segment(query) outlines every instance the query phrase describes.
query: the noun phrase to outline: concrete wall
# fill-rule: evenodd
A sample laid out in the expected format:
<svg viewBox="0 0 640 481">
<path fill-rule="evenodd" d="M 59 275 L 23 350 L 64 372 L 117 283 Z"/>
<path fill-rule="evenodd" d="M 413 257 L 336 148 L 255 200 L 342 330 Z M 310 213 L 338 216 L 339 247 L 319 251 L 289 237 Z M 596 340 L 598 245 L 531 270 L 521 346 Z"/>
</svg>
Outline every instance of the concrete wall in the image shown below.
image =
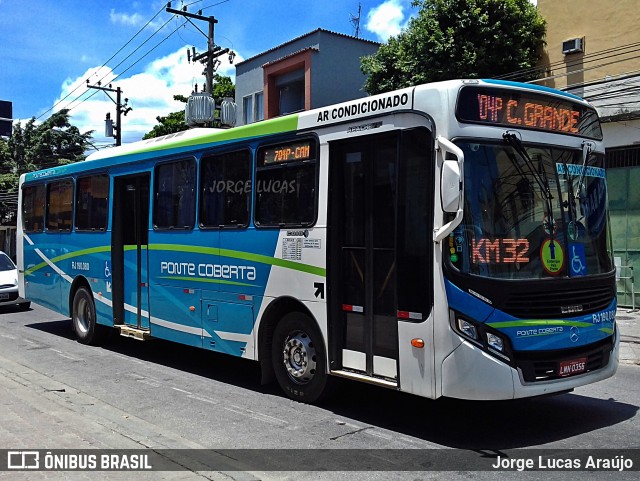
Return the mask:
<svg viewBox="0 0 640 481">
<path fill-rule="evenodd" d="M 366 96 L 362 88 L 365 78 L 360 69 L 360 57 L 373 54 L 380 48 L 378 43 L 319 29 L 239 63 L 236 67 L 236 102 L 238 110 L 238 125 L 243 125 L 242 110 L 244 97 L 264 91 L 264 64 L 280 60 L 311 47 L 311 109 Z"/>
<path fill-rule="evenodd" d="M 378 45 L 370 42 L 364 42 L 355 38 L 337 36 L 327 32 L 321 32 L 319 50 L 314 56 L 312 66 L 312 109 L 367 96 L 363 88 L 366 77 L 360 70 L 360 59 L 364 56 L 375 54 L 378 49 Z"/>
</svg>

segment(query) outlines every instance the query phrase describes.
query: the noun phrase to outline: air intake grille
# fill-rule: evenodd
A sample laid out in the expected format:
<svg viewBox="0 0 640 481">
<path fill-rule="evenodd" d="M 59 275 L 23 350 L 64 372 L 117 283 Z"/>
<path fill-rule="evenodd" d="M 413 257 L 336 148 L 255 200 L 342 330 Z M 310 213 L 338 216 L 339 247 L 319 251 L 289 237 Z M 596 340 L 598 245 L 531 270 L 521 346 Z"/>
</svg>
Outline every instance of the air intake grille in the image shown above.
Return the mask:
<svg viewBox="0 0 640 481">
<path fill-rule="evenodd" d="M 560 362 L 573 359 L 586 358 L 587 360 L 585 372 L 595 371 L 604 367 L 608 364 L 610 355 L 613 348 L 613 335 L 605 340 L 592 344 L 568 350 L 548 351 L 518 351 L 514 352 L 516 365 L 522 373 L 523 377 L 526 382 L 533 382 L 546 381 L 560 378 L 559 369 Z"/>
<path fill-rule="evenodd" d="M 572 289 L 538 292 L 524 292 L 512 293 L 502 306 L 503 310 L 514 317 L 523 318 L 549 319 L 561 316 L 563 318 L 594 313 L 607 308 L 615 298 L 615 290 L 608 286 L 597 286 L 580 289 Z"/>
</svg>

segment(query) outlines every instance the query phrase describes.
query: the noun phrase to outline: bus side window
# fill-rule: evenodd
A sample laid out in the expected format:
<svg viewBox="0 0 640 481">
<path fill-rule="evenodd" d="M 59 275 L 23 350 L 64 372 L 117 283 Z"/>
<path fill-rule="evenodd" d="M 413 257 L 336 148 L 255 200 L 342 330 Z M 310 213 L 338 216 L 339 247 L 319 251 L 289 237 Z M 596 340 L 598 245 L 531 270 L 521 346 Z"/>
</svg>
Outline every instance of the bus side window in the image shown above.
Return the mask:
<svg viewBox="0 0 640 481">
<path fill-rule="evenodd" d="M 109 176 L 105 174 L 100 174 L 87 177 L 80 177 L 77 179 L 76 192 L 76 215 L 75 222 L 76 230 L 106 230 L 107 226 L 108 212 Z"/>
<path fill-rule="evenodd" d="M 258 227 L 271 227 L 294 226 L 307 227 L 313 225 L 316 219 L 317 199 L 317 149 L 316 142 L 312 139 L 304 139 L 273 146 L 269 146 L 260 149 L 256 166 L 255 205 L 255 222 Z"/>
<path fill-rule="evenodd" d="M 177 161 L 157 165 L 155 174 L 154 209 L 153 226 L 158 229 L 180 229 L 184 230 L 193 228 L 195 219 L 195 187 L 196 171 L 194 159 L 186 159 Z"/>
<path fill-rule="evenodd" d="M 23 228 L 25 232 L 41 232 L 44 225 L 44 211 L 46 192 L 44 183 L 39 185 L 24 187 L 22 201 L 23 223 Z"/>
<path fill-rule="evenodd" d="M 49 231 L 70 231 L 72 227 L 73 199 L 73 181 L 69 179 L 47 184 L 47 200 L 46 223 L 46 229 Z"/>
<path fill-rule="evenodd" d="M 199 214 L 199 225 L 203 228 L 236 227 L 235 228 L 248 226 L 249 218 L 251 187 L 251 168 L 252 158 L 250 149 L 240 151 L 208 156 L 201 161 L 201 190 Z"/>
</svg>

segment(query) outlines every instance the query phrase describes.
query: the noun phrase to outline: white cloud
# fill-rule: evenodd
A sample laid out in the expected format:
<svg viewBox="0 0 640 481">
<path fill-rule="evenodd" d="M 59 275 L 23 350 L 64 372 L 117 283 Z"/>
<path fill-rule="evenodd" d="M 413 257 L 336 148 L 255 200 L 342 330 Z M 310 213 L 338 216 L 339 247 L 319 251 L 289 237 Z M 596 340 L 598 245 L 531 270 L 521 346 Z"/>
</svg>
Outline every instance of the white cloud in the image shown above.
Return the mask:
<svg viewBox="0 0 640 481">
<path fill-rule="evenodd" d="M 398 35 L 407 23 L 408 19 L 405 20 L 403 0 L 388 0 L 380 5 L 370 10 L 367 16 L 367 21 L 366 28 L 370 31 L 378 36 L 381 41 L 387 41 L 389 37 Z"/>
<path fill-rule="evenodd" d="M 177 94 L 188 96 L 192 91 L 193 85 L 197 83 L 200 92 L 205 81 L 201 64 L 188 64 L 186 57 L 186 46 L 179 50 L 149 63 L 141 72 L 114 80 L 115 74 L 107 67 L 88 69 L 85 73 L 74 79 L 66 79 L 62 86 L 60 95 L 56 102 L 61 101 L 55 109 L 70 108 L 71 122 L 83 132 L 94 129 L 94 141 L 100 145 L 114 143 L 113 139 L 104 137 L 104 121 L 108 111 L 115 124 L 116 110 L 114 102 L 108 98 L 104 92 L 87 88 L 86 79 L 94 86 L 100 79 L 103 87 L 108 86 L 111 81 L 113 89 L 120 87 L 122 91 L 122 102 L 128 97 L 128 105 L 133 108 L 122 120 L 123 127 L 122 136 L 123 143 L 139 140 L 157 124 L 156 118 L 184 108 L 184 104 L 172 99 Z M 230 65 L 226 57 L 220 57 L 222 63 L 217 73 L 235 78 L 235 67 Z M 85 93 L 79 101 L 68 104 L 83 93 Z M 110 93 L 111 97 L 116 100 L 116 93 Z M 236 61 L 241 61 L 241 57 L 237 56 Z M 92 94 L 91 98 L 81 102 Z M 66 99 L 61 100 L 70 93 Z"/>
<path fill-rule="evenodd" d="M 110 14 L 110 19 L 112 23 L 116 24 L 120 24 L 128 26 L 137 26 L 143 23 L 144 17 L 137 13 L 130 14 L 124 13 L 116 13 L 115 9 L 111 9 Z"/>
</svg>

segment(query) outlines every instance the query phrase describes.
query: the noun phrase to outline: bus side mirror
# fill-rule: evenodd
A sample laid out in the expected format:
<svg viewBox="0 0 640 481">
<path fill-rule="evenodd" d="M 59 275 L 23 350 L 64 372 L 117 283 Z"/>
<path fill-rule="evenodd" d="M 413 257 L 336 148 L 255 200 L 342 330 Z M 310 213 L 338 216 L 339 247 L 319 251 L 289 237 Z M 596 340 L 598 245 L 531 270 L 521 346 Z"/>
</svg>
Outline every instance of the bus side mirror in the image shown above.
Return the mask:
<svg viewBox="0 0 640 481">
<path fill-rule="evenodd" d="M 442 157 L 442 165 L 440 173 L 440 196 L 442 209 L 444 213 L 455 213 L 454 218 L 440 227 L 434 226 L 434 241 L 439 242 L 447 236 L 461 223 L 463 216 L 464 190 L 464 155 L 461 149 L 444 137 L 438 136 L 436 140 L 436 148 Z M 457 160 L 446 160 L 446 152 L 453 154 Z"/>
<path fill-rule="evenodd" d="M 461 174 L 458 161 L 448 160 L 443 163 L 441 174 L 441 201 L 443 211 L 449 213 L 456 213 L 460 207 L 461 195 L 462 191 L 461 186 Z"/>
</svg>

